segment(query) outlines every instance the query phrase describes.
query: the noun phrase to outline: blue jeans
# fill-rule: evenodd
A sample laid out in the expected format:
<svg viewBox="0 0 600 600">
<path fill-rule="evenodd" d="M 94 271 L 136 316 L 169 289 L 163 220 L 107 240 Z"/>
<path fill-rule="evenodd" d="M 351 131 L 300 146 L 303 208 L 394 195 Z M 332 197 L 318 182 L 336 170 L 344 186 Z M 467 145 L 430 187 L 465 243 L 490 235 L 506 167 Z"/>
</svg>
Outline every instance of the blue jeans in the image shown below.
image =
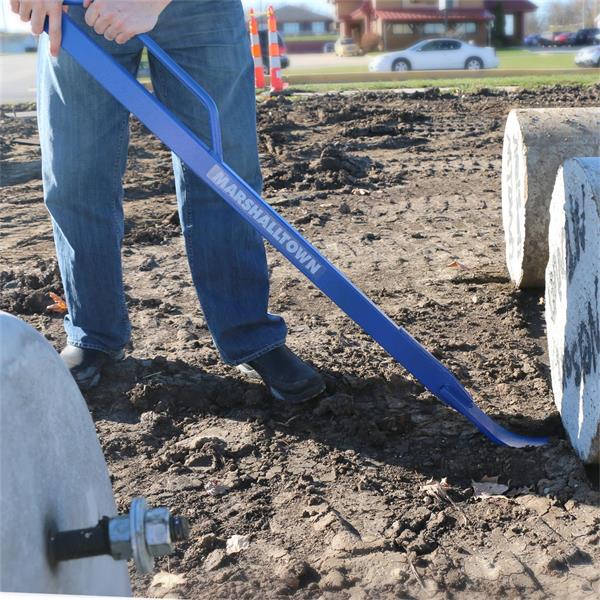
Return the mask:
<svg viewBox="0 0 600 600">
<path fill-rule="evenodd" d="M 68 307 L 65 326 L 70 345 L 116 353 L 130 341 L 130 327 L 122 281 L 121 246 L 124 233 L 122 180 L 127 160 L 129 113 L 63 51 L 57 59 L 49 57 L 47 36 L 42 36 L 38 69 L 38 116 L 42 153 L 45 202 L 52 218 L 57 254 Z M 260 235 L 173 154 L 173 164 L 180 219 L 193 281 L 211 334 L 224 361 L 232 365 L 247 362 L 284 343 L 287 331 L 283 319 L 268 313 L 269 280 L 264 245 Z M 262 186 L 257 147 L 254 83 L 248 36 L 240 0 L 173 0 L 161 15 L 151 36 L 213 96 L 220 110 L 225 161 L 258 192 Z M 149 58 L 153 88 L 162 102 L 205 141 L 210 142 L 207 114 L 201 104 L 157 62 Z M 104 39 L 85 25 L 83 8 L 71 8 L 68 13 L 105 49 L 133 75 L 138 69 L 143 48 L 137 38 L 121 46 Z"/>
</svg>

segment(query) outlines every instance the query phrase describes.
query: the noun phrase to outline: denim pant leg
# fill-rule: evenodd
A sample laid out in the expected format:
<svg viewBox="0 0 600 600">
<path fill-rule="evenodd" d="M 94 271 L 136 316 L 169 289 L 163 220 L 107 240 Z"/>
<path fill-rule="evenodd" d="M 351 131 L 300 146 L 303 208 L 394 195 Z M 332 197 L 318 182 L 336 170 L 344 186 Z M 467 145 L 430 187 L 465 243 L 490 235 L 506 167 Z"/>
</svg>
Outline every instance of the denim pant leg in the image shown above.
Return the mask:
<svg viewBox="0 0 600 600">
<path fill-rule="evenodd" d="M 123 236 L 122 179 L 126 164 L 128 140 L 128 112 L 98 84 L 64 50 L 57 59 L 50 56 L 47 35 L 42 35 L 40 41 L 38 64 L 38 117 L 42 154 L 44 199 L 51 216 L 58 260 L 68 308 L 65 324 L 68 342 L 76 346 L 112 352 L 120 350 L 129 341 L 130 329 L 122 283 L 121 244 Z M 135 72 L 140 58 L 140 44 L 120 48 L 106 42 L 105 49 L 119 51 L 115 56 L 130 71 Z M 70 9 L 70 13 L 81 23 L 83 18 L 83 10 Z M 91 32 L 98 42 L 104 39 Z"/>
<path fill-rule="evenodd" d="M 180 215 L 192 277 L 213 339 L 225 362 L 235 364 L 248 361 L 284 343 L 287 331 L 284 320 L 268 313 L 269 279 L 264 244 L 261 236 L 180 161 L 176 155 L 173 160 Z M 225 161 L 256 190 L 260 191 L 262 183 L 258 158 L 254 83 L 248 36 L 240 0 L 202 0 L 195 2 L 174 0 L 162 14 L 151 36 L 215 99 L 220 111 Z M 182 86 L 158 63 L 151 58 L 152 80 L 158 97 L 193 131 L 208 143 L 210 138 L 206 111 L 200 102 Z"/>
</svg>

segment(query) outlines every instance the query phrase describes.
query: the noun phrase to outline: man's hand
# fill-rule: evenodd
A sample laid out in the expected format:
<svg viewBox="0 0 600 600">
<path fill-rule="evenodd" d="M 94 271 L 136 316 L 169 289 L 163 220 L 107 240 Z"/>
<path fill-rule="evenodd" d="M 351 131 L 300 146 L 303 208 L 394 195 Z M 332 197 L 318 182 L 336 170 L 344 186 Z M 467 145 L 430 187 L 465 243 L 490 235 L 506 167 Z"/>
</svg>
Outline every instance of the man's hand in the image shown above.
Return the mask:
<svg viewBox="0 0 600 600">
<path fill-rule="evenodd" d="M 135 35 L 145 33 L 155 28 L 159 15 L 172 0 L 84 0 L 84 9 L 86 7 L 85 22 L 99 34 L 104 36 L 108 40 L 113 40 L 120 44 L 125 44 Z"/>
<path fill-rule="evenodd" d="M 46 17 L 49 21 L 48 33 L 50 38 L 50 51 L 53 56 L 57 56 L 60 50 L 61 38 L 61 24 L 62 0 L 10 0 L 11 10 L 20 16 L 22 21 L 31 23 L 31 30 L 34 35 L 40 35 L 43 31 Z"/>
</svg>

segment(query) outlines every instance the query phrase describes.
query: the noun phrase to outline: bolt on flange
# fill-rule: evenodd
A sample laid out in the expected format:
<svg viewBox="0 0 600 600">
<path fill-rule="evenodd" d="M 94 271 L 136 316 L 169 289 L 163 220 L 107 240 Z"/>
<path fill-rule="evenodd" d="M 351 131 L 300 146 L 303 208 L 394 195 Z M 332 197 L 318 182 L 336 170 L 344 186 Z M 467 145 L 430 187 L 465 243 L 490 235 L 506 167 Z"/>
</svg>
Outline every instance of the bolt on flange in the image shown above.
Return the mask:
<svg viewBox="0 0 600 600">
<path fill-rule="evenodd" d="M 50 554 L 55 561 L 63 561 L 105 555 L 110 555 L 115 560 L 128 560 L 132 558 L 139 573 L 148 573 L 152 571 L 155 557 L 167 555 L 173 552 L 175 543 L 189 538 L 190 526 L 186 517 L 172 516 L 168 508 L 149 508 L 144 498 L 133 498 L 128 514 L 102 518 L 95 527 L 61 532 L 52 535 L 50 539 Z"/>
</svg>

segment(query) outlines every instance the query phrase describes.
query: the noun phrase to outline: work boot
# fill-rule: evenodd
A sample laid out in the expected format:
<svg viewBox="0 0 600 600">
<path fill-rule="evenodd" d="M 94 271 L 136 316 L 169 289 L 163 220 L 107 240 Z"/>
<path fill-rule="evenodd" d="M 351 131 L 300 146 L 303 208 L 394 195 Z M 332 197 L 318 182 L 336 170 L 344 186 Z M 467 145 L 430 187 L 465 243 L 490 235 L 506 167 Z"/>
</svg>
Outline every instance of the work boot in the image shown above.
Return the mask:
<svg viewBox="0 0 600 600">
<path fill-rule="evenodd" d="M 123 351 L 112 354 L 97 350 L 81 348 L 68 344 L 62 351 L 60 355 L 81 390 L 86 391 L 94 387 L 99 383 L 102 371 L 105 366 L 123 358 Z"/>
<path fill-rule="evenodd" d="M 287 346 L 281 346 L 249 362 L 238 366 L 241 372 L 250 377 L 263 380 L 273 397 L 278 400 L 290 403 L 301 403 L 317 397 L 325 388 L 324 380 L 318 372 L 299 358 Z"/>
</svg>

